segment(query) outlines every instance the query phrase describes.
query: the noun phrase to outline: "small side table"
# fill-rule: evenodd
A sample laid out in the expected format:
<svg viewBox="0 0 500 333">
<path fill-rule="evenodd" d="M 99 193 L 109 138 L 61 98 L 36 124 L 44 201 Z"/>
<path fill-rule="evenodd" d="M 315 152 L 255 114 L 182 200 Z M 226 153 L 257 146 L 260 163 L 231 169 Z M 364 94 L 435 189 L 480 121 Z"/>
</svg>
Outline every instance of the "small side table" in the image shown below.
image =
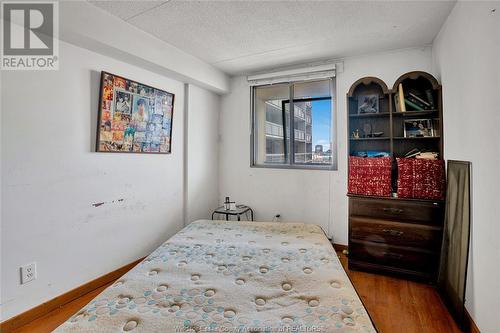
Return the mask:
<svg viewBox="0 0 500 333">
<path fill-rule="evenodd" d="M 237 220 L 241 222 L 241 215 L 245 214 L 245 216 L 247 212 L 250 212 L 252 222 L 254 220 L 254 216 L 253 211 L 249 206 L 243 205 L 237 205 L 235 210 L 226 210 L 223 206 L 219 207 L 213 211 L 212 216 L 212 220 L 214 219 L 214 215 L 217 214 L 221 214 L 226 216 L 226 220 L 229 220 L 229 216 L 237 216 Z"/>
</svg>

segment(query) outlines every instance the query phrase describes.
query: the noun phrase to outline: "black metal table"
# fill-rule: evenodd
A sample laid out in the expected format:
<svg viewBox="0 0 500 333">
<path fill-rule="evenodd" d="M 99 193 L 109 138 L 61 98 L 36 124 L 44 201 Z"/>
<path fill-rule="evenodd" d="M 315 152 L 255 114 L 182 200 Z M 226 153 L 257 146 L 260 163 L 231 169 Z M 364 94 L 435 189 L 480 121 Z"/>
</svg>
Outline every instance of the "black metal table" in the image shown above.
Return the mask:
<svg viewBox="0 0 500 333">
<path fill-rule="evenodd" d="M 213 211 L 212 216 L 212 220 L 214 219 L 214 215 L 217 214 L 221 214 L 226 216 L 226 220 L 229 220 L 229 216 L 237 216 L 237 220 L 240 221 L 241 219 L 241 215 L 245 214 L 246 217 L 247 215 L 247 221 L 248 219 L 247 213 L 250 212 L 252 222 L 254 219 L 254 215 L 253 210 L 249 207 L 245 205 L 237 205 L 235 210 L 226 210 L 223 206 L 219 207 Z"/>
</svg>

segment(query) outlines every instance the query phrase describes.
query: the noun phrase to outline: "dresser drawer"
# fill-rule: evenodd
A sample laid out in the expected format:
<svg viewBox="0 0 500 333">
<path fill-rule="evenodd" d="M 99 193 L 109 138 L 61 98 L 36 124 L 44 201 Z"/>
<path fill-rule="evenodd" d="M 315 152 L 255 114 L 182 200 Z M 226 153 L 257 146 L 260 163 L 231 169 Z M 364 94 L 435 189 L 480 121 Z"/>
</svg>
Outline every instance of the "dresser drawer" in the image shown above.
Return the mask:
<svg viewBox="0 0 500 333">
<path fill-rule="evenodd" d="M 441 225 L 443 218 L 443 210 L 442 203 L 438 202 L 419 201 L 363 198 L 355 198 L 351 197 L 349 200 L 349 216 L 363 216 L 382 219 L 406 221 L 413 223 L 419 223 Z"/>
<path fill-rule="evenodd" d="M 417 224 L 397 222 L 356 216 L 350 216 L 350 238 L 354 240 L 368 241 L 390 245 L 413 247 L 439 252 L 440 248 L 442 233 L 441 228 L 437 226 Z"/>
<path fill-rule="evenodd" d="M 375 264 L 402 268 L 403 269 L 415 271 L 432 273 L 436 271 L 438 259 L 439 255 L 430 252 L 418 251 L 396 246 L 390 246 L 386 244 L 366 242 L 351 241 L 349 248 L 349 258 L 358 261 L 370 262 Z"/>
</svg>

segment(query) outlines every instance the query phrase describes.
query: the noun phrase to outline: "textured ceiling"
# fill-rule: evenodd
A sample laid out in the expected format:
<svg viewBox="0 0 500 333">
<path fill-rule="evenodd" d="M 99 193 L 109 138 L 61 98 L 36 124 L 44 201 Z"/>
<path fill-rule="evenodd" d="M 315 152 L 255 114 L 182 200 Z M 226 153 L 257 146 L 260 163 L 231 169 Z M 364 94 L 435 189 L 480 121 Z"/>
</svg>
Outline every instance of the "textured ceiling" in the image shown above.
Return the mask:
<svg viewBox="0 0 500 333">
<path fill-rule="evenodd" d="M 141 29 L 205 61 L 230 74 L 244 74 L 274 67 L 374 52 L 430 44 L 438 32 L 456 2 L 450 1 L 281 1 L 172 1 L 90 1 L 95 5 Z"/>
</svg>

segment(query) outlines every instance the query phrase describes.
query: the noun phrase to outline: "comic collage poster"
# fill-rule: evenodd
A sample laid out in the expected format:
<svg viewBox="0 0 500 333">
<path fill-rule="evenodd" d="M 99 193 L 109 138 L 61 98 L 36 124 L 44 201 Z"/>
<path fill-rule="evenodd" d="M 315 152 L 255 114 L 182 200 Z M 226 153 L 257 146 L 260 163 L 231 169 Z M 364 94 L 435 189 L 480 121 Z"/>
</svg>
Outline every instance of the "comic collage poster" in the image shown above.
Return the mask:
<svg viewBox="0 0 500 333">
<path fill-rule="evenodd" d="M 102 152 L 125 152 L 148 153 L 171 153 L 172 118 L 173 112 L 174 94 L 132 81 L 106 72 L 102 72 L 101 81 L 100 109 L 98 122 L 97 151 Z"/>
</svg>

